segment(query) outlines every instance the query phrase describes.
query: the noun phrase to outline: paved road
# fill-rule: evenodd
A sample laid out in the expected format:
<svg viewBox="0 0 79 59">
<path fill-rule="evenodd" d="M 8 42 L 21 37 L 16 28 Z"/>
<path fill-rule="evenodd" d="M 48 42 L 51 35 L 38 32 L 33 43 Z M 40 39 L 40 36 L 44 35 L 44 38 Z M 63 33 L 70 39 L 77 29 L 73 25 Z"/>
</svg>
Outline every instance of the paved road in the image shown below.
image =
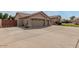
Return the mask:
<svg viewBox="0 0 79 59">
<path fill-rule="evenodd" d="M 71 27 L 57 26 L 50 26 L 50 27 L 38 29 L 27 29 L 25 30 L 21 28 L 16 27 L 6 28 L 0 28 L 0 47 L 5 47 L 5 48 L 9 47 L 14 48 L 74 48 L 76 45 L 79 38 L 79 28 L 75 27 Z M 78 45 L 77 48 L 79 45 L 79 43 Z"/>
</svg>

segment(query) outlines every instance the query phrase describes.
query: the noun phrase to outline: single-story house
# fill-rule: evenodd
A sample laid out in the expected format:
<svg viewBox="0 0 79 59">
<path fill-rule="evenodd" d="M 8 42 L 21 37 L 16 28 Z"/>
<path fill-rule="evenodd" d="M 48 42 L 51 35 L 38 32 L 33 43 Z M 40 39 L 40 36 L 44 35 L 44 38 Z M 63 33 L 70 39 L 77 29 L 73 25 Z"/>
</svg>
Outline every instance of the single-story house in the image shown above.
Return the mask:
<svg viewBox="0 0 79 59">
<path fill-rule="evenodd" d="M 73 21 L 72 19 L 72 23 L 74 24 L 78 24 L 79 26 L 79 17 L 76 17 L 76 19 L 75 17 Z"/>
<path fill-rule="evenodd" d="M 51 20 L 51 24 L 54 25 L 58 25 L 56 24 L 60 23 L 61 19 L 61 16 L 50 16 Z"/>
<path fill-rule="evenodd" d="M 61 21 L 57 18 L 59 17 L 53 17 L 56 18 L 54 19 L 53 19 L 47 15 L 42 11 L 39 12 L 31 14 L 26 13 L 26 14 L 18 12 L 16 13 L 15 20 L 17 20 L 17 26 L 31 27 L 36 27 L 49 26 L 55 23 L 54 22 L 55 19 L 58 21 Z"/>
</svg>

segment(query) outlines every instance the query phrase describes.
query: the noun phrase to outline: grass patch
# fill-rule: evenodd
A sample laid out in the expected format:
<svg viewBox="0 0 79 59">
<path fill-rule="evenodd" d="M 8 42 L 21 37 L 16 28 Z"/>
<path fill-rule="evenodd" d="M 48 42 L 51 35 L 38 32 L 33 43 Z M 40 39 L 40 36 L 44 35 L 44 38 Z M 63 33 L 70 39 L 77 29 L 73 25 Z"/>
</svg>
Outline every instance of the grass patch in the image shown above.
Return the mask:
<svg viewBox="0 0 79 59">
<path fill-rule="evenodd" d="M 79 25 L 71 24 L 62 24 L 62 26 L 74 27 L 79 27 Z"/>
</svg>

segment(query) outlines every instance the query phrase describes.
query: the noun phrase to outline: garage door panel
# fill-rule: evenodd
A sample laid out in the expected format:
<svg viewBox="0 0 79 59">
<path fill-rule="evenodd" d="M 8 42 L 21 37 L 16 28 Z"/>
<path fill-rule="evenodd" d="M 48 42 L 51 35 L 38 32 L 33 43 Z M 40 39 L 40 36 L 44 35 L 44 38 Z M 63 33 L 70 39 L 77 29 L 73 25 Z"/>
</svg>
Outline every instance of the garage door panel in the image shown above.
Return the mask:
<svg viewBox="0 0 79 59">
<path fill-rule="evenodd" d="M 36 19 L 32 20 L 32 26 L 35 27 L 40 27 L 44 25 L 44 20 L 39 20 Z"/>
</svg>

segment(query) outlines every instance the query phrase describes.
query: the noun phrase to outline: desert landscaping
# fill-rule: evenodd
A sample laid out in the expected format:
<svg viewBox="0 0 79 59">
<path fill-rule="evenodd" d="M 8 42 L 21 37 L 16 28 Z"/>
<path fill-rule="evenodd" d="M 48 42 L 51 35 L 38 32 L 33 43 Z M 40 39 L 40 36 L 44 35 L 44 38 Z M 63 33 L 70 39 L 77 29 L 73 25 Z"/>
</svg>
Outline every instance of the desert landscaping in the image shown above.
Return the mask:
<svg viewBox="0 0 79 59">
<path fill-rule="evenodd" d="M 68 27 L 62 26 L 58 26 L 52 25 L 54 26 L 44 27 L 46 28 L 34 29 L 25 29 L 17 27 L 2 28 L 0 28 L 0 47 L 3 48 L 75 48 L 76 45 L 79 38 L 79 28 L 75 27 Z M 78 45 L 77 46 L 78 48 Z"/>
</svg>

